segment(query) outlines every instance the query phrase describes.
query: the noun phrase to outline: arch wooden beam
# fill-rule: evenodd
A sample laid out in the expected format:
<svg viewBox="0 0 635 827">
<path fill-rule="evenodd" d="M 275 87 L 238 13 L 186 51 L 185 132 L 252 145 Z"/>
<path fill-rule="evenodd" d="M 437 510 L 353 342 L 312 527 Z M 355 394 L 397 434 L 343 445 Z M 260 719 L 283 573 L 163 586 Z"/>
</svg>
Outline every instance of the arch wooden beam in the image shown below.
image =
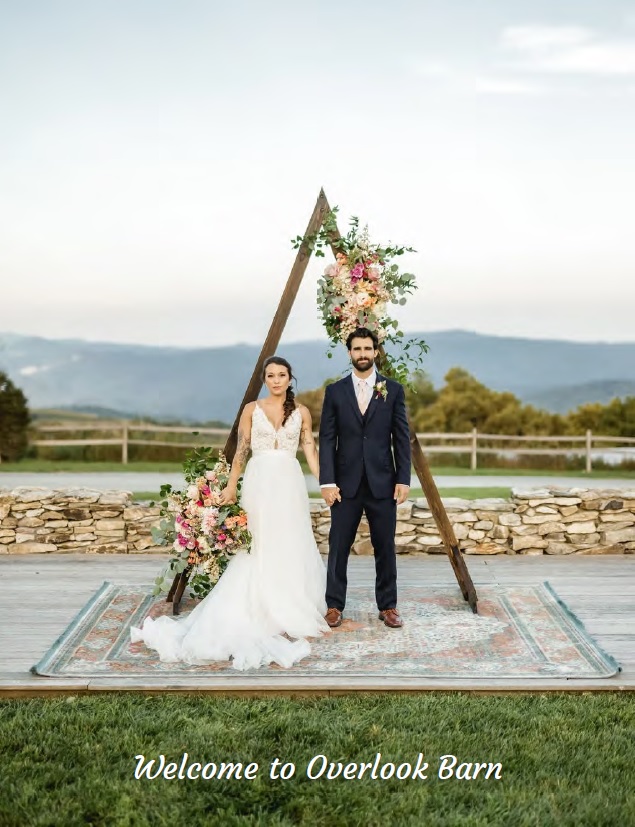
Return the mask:
<svg viewBox="0 0 635 827">
<path fill-rule="evenodd" d="M 244 408 L 248 403 L 257 400 L 263 385 L 262 374 L 265 360 L 276 353 L 281 338 L 311 256 L 311 251 L 305 241 L 299 248 L 286 285 L 248 385 L 223 451 L 230 464 L 234 457 L 237 445 L 238 425 Z M 318 232 L 331 209 L 323 189 L 321 189 L 305 233 L 305 237 Z"/>
</svg>

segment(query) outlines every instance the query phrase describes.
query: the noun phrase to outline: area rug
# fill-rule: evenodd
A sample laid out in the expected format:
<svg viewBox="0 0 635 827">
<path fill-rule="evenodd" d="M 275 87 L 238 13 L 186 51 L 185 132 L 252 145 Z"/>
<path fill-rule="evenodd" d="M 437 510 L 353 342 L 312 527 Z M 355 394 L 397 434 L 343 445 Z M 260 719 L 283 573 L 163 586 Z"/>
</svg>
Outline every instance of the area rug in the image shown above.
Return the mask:
<svg viewBox="0 0 635 827">
<path fill-rule="evenodd" d="M 536 586 L 478 586 L 479 614 L 473 614 L 456 586 L 401 586 L 399 607 L 404 620 L 403 630 L 390 630 L 378 621 L 371 589 L 350 587 L 344 622 L 337 630 L 313 641 L 311 656 L 288 670 L 273 666 L 239 674 L 228 661 L 199 665 L 161 663 L 155 653 L 142 643 L 130 643 L 130 626 L 141 626 L 144 618 L 170 614 L 173 606 L 162 597 L 151 596 L 152 586 L 115 585 L 106 581 L 32 671 L 41 676 L 159 678 L 251 675 L 269 680 L 275 675 L 312 676 L 469 679 L 605 678 L 619 671 L 619 665 L 597 645 L 548 584 Z M 182 602 L 182 616 L 196 604 L 189 599 Z"/>
</svg>

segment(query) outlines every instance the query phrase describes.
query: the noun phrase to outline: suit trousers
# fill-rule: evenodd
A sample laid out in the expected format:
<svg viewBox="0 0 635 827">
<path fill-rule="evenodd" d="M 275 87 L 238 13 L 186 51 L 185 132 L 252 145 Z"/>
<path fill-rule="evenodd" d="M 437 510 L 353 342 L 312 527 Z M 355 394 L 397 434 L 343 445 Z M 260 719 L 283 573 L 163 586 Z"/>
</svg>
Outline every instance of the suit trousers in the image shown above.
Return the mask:
<svg viewBox="0 0 635 827">
<path fill-rule="evenodd" d="M 331 520 L 327 574 L 326 602 L 328 607 L 343 611 L 346 600 L 348 559 L 363 512 L 369 522 L 371 542 L 374 550 L 376 576 L 375 595 L 379 611 L 397 607 L 397 577 L 395 543 L 396 521 L 396 501 L 392 498 L 374 498 L 364 473 L 360 486 L 354 497 L 343 497 L 331 507 Z"/>
</svg>

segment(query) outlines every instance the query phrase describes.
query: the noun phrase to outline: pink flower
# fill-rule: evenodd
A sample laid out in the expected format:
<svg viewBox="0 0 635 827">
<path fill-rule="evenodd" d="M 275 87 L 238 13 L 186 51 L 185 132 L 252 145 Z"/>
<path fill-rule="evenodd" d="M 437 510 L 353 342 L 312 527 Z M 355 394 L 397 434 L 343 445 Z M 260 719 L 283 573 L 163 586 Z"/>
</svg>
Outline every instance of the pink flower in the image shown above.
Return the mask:
<svg viewBox="0 0 635 827">
<path fill-rule="evenodd" d="M 212 471 L 207 471 L 205 474 L 205 478 L 209 481 L 213 483 L 217 481 L 216 474 Z"/>
<path fill-rule="evenodd" d="M 217 536 L 218 541 L 220 542 L 224 542 L 227 538 L 226 534 L 222 533 L 219 533 Z"/>
<path fill-rule="evenodd" d="M 218 512 L 216 509 L 210 508 L 203 514 L 201 527 L 204 534 L 208 535 L 212 533 L 214 528 L 216 527 L 217 521 Z"/>
<path fill-rule="evenodd" d="M 205 485 L 201 487 L 201 493 L 205 496 L 209 496 L 211 492 L 209 486 Z"/>
<path fill-rule="evenodd" d="M 360 262 L 350 271 L 351 277 L 351 282 L 354 284 L 358 282 L 363 276 L 364 270 L 363 264 Z"/>
<path fill-rule="evenodd" d="M 333 278 L 338 273 L 339 269 L 338 264 L 330 264 L 325 268 L 324 275 L 329 278 Z"/>
<path fill-rule="evenodd" d="M 184 547 L 188 545 L 188 538 L 184 536 L 181 534 L 179 534 L 178 539 L 177 537 L 179 544 L 183 547 Z"/>
</svg>

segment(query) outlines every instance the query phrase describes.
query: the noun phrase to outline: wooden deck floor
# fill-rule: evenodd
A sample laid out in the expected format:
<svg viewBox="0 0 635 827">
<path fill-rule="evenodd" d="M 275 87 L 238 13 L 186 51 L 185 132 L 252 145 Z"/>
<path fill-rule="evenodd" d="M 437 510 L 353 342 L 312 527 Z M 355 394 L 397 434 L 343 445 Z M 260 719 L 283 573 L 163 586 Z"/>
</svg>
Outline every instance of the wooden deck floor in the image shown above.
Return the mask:
<svg viewBox="0 0 635 827">
<path fill-rule="evenodd" d="M 104 691 L 185 691 L 260 694 L 268 692 L 301 694 L 361 691 L 423 691 L 430 690 L 492 692 L 527 691 L 580 691 L 635 690 L 635 556 L 571 557 L 467 557 L 467 562 L 475 585 L 483 584 L 540 583 L 547 579 L 603 649 L 617 660 L 623 671 L 612 678 L 597 680 L 496 680 L 391 679 L 294 678 L 291 673 L 270 683 L 239 675 L 235 677 L 161 680 L 41 678 L 29 672 L 104 580 L 122 583 L 150 583 L 165 559 L 154 556 L 41 555 L 35 556 L 0 556 L 0 694 L 4 697 Z M 454 576 L 446 556 L 399 560 L 400 583 L 455 584 Z M 351 558 L 349 582 L 372 585 L 374 577 L 373 558 Z"/>
</svg>

